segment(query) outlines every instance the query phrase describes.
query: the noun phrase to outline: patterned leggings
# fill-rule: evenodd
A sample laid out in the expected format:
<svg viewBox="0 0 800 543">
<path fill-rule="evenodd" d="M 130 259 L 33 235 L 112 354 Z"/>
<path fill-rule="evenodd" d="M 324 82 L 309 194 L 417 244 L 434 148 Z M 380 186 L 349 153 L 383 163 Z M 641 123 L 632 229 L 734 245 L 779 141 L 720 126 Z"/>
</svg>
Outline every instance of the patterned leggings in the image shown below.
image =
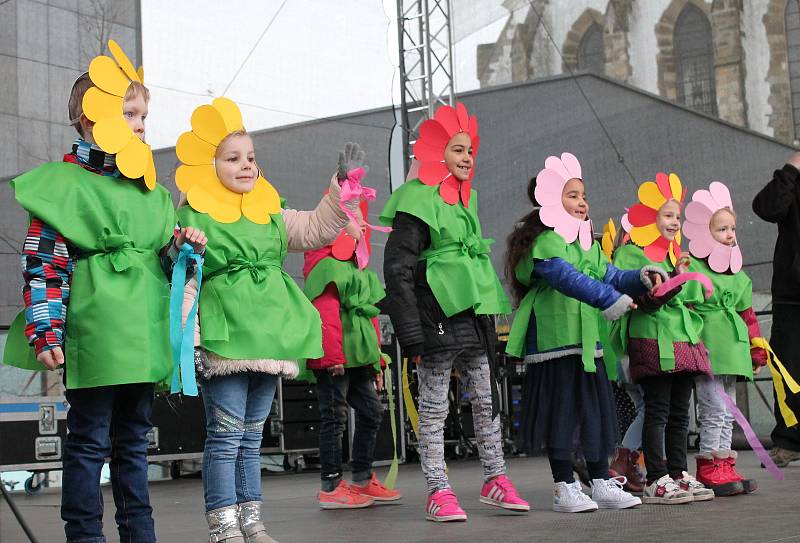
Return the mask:
<svg viewBox="0 0 800 543">
<path fill-rule="evenodd" d="M 506 472 L 503 454 L 500 418 L 491 419 L 492 408 L 489 364 L 484 350 L 464 350 L 425 356 L 417 367 L 419 386 L 419 451 L 422 469 L 426 478 L 429 494 L 450 486 L 445 472 L 444 457 L 444 425 L 448 412 L 448 398 L 451 370 L 455 367 L 468 394 L 472 405 L 474 426 L 480 458 L 486 480 Z"/>
</svg>

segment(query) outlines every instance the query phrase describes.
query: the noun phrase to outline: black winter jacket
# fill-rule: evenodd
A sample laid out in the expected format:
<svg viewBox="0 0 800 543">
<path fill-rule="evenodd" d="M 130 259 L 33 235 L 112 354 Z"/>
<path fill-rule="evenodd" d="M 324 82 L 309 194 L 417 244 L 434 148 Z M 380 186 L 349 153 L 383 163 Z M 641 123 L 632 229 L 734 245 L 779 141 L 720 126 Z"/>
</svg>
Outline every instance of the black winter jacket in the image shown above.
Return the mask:
<svg viewBox="0 0 800 543">
<path fill-rule="evenodd" d="M 403 350 L 403 355 L 409 357 L 473 348 L 483 348 L 488 350 L 491 358 L 494 350 L 494 328 L 490 318 L 485 316 L 476 316 L 471 309 L 452 316 L 448 318 L 435 298 L 426 280 L 426 261 L 419 259 L 421 253 L 431 245 L 429 225 L 411 214 L 397 212 L 384 252 L 384 277 L 386 285 L 386 296 L 380 305 L 382 310 L 390 315 L 398 339 Z"/>
<path fill-rule="evenodd" d="M 755 197 L 752 204 L 753 210 L 761 219 L 778 225 L 778 235 L 775 246 L 771 289 L 774 303 L 785 303 L 796 304 L 800 303 L 800 171 L 790 164 L 786 164 L 783 168 L 774 172 L 773 178 Z"/>
</svg>

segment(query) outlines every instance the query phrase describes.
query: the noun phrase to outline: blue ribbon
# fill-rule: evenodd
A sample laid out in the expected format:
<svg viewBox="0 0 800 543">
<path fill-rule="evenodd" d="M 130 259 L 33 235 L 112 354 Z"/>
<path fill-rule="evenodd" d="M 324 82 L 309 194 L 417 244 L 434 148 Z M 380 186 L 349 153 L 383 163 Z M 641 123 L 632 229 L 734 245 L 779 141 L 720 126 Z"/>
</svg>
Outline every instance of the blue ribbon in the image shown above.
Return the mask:
<svg viewBox="0 0 800 543">
<path fill-rule="evenodd" d="M 202 256 L 194 252 L 193 247 L 189 243 L 185 243 L 181 246 L 177 261 L 173 267 L 172 282 L 170 293 L 170 340 L 173 357 L 173 371 L 171 387 L 171 393 L 182 392 L 188 396 L 198 396 L 198 389 L 195 376 L 194 355 L 194 323 L 197 310 L 202 280 Z M 197 294 L 184 326 L 182 322 L 182 307 L 186 281 L 187 268 L 192 260 L 195 264 L 195 276 L 197 284 Z"/>
</svg>

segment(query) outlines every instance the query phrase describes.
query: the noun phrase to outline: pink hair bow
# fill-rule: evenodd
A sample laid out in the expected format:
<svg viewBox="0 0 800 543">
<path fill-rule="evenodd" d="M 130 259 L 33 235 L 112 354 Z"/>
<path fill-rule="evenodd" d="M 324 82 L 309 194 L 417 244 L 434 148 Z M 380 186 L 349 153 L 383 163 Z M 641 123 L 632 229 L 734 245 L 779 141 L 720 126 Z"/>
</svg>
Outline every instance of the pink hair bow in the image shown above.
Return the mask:
<svg viewBox="0 0 800 543">
<path fill-rule="evenodd" d="M 362 199 L 369 201 L 376 199 L 377 191 L 373 188 L 361 185 L 361 181 L 365 174 L 364 168 L 358 168 L 348 171 L 347 177 L 341 184 L 340 208 L 351 221 L 360 226 L 358 219 L 353 212 L 345 204 L 354 200 L 358 202 Z M 369 259 L 369 251 L 368 242 L 364 234 L 358 238 L 355 251 L 357 264 L 360 270 L 367 267 Z M 364 216 L 363 221 L 367 228 L 382 232 L 391 232 L 391 227 L 376 226 L 367 222 L 367 218 Z"/>
</svg>

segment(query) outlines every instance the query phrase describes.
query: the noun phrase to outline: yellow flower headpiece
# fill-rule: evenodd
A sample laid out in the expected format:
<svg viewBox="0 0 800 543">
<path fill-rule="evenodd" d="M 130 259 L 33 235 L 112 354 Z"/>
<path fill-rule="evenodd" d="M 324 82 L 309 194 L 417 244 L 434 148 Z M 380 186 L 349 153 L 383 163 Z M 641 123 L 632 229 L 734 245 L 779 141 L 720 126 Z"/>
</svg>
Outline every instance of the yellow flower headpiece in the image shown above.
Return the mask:
<svg viewBox="0 0 800 543">
<path fill-rule="evenodd" d="M 92 131 L 95 142 L 104 152 L 116 155 L 116 166 L 125 177 L 132 179 L 144 178 L 145 185 L 151 190 L 156 186 L 156 171 L 150 146 L 139 139 L 130 128 L 123 116 L 123 104 L 126 91 L 132 82 L 144 83 L 144 72 L 142 67 L 136 70 L 119 45 L 113 40 L 109 40 L 108 47 L 113 58 L 103 55 L 94 58 L 89 65 L 89 76 L 94 86 L 87 90 L 82 100 L 83 114 L 95 123 Z"/>
<path fill-rule="evenodd" d="M 614 221 L 611 217 L 603 227 L 601 242 L 601 247 L 603 252 L 610 262 L 612 259 L 614 247 L 614 243 L 617 233 Z"/>
<path fill-rule="evenodd" d="M 656 175 L 655 181 L 648 181 L 641 184 L 638 190 L 639 203 L 631 207 L 623 218 L 623 225 L 629 233 L 631 241 L 643 248 L 646 256 L 656 262 L 662 262 L 668 256 L 674 266 L 680 253 L 681 233 L 677 232 L 673 240 L 669 240 L 662 236 L 656 224 L 656 218 L 659 210 L 667 201 L 676 200 L 681 208 L 687 192 L 678 176 L 673 173 L 667 174 L 660 172 Z"/>
<path fill-rule="evenodd" d="M 228 98 L 215 98 L 210 105 L 202 105 L 195 109 L 191 118 L 192 130 L 181 135 L 176 144 L 176 154 L 183 164 L 176 171 L 176 182 L 178 188 L 186 194 L 189 205 L 198 212 L 209 214 L 215 220 L 222 223 L 232 223 L 238 221 L 242 214 L 255 224 L 267 224 L 271 221 L 270 214 L 280 213 L 280 198 L 277 191 L 260 173 L 251 192 L 242 194 L 227 189 L 218 178 L 214 164 L 217 148 L 221 141 L 231 133 L 243 130 L 242 117 L 238 106 Z"/>
</svg>

